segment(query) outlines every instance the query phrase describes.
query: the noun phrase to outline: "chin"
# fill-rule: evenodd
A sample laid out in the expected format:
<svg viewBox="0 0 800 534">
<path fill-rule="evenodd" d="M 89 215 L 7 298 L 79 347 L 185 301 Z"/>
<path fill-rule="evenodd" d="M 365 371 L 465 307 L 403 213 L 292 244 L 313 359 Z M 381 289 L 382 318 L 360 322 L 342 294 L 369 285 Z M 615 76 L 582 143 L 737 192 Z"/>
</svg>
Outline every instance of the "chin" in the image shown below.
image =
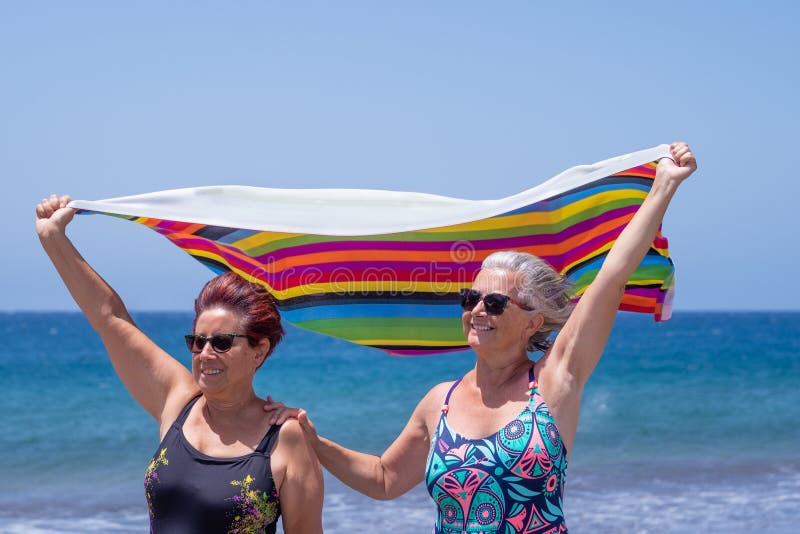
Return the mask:
<svg viewBox="0 0 800 534">
<path fill-rule="evenodd" d="M 477 334 L 473 333 L 471 333 L 466 336 L 466 340 L 469 346 L 474 349 L 475 348 L 480 347 L 481 343 L 481 342 Z"/>
<path fill-rule="evenodd" d="M 208 395 L 208 394 L 217 392 L 223 389 L 223 384 L 214 384 L 212 385 L 207 382 L 201 377 L 200 379 L 196 380 L 196 382 L 200 390 L 203 395 Z"/>
</svg>

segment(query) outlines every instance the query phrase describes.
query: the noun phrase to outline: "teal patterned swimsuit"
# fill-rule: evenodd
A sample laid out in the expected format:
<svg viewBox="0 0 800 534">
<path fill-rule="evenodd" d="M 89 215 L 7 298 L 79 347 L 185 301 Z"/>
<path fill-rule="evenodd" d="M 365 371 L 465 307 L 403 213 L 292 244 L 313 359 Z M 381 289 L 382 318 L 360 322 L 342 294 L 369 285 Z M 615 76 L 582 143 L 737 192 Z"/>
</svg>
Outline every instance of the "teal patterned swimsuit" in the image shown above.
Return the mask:
<svg viewBox="0 0 800 534">
<path fill-rule="evenodd" d="M 461 380 L 456 381 L 447 393 L 438 426 L 432 439 L 426 470 L 426 485 L 438 508 L 438 518 L 435 529 L 436 534 L 476 533 L 495 534 L 529 533 L 544 534 L 567 532 L 562 509 L 562 500 L 567 452 L 551 414 L 539 392 L 532 367 L 529 371 L 530 401 L 522 412 L 495 434 L 481 439 L 468 439 L 454 432 L 447 424 L 447 413 L 450 396 Z"/>
</svg>

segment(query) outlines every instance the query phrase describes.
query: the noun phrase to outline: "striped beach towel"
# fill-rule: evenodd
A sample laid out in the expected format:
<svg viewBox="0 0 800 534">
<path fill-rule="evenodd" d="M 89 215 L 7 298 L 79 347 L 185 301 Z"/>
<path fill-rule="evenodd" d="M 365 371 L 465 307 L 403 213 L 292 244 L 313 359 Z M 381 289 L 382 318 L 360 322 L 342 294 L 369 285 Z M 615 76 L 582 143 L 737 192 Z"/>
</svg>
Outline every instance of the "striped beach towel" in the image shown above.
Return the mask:
<svg viewBox="0 0 800 534">
<path fill-rule="evenodd" d="M 216 273 L 230 270 L 269 289 L 285 320 L 299 327 L 379 349 L 398 356 L 438 353 L 467 348 L 462 331 L 459 289 L 470 286 L 483 259 L 496 250 L 526 251 L 542 258 L 569 278 L 577 300 L 595 277 L 603 259 L 650 189 L 658 159 L 669 156 L 667 145 L 661 146 L 570 169 L 532 189 L 503 199 L 475 201 L 420 193 L 368 190 L 326 189 L 277 189 L 237 186 L 218 186 L 181 189 L 96 201 L 75 201 L 70 205 L 84 212 L 102 213 L 128 219 L 152 228 Z M 620 309 L 653 314 L 657 321 L 670 318 L 674 270 L 665 238 L 659 231 L 648 253 L 628 282 Z"/>
</svg>

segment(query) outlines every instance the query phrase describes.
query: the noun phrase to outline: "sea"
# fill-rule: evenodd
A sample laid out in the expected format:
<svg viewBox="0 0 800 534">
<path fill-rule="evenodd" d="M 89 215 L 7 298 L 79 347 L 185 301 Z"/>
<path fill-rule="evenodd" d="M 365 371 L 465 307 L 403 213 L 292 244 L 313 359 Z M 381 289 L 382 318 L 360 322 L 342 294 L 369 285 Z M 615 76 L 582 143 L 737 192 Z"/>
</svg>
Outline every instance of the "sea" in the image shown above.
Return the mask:
<svg viewBox="0 0 800 534">
<path fill-rule="evenodd" d="M 795 532 L 800 519 L 800 312 L 677 312 L 668 322 L 656 323 L 648 316 L 624 313 L 619 315 L 602 359 L 585 390 L 580 425 L 567 470 L 564 509 L 571 533 L 754 532 Z M 0 533 L 146 533 L 149 528 L 143 485 L 144 471 L 159 442 L 155 422 L 135 403 L 115 375 L 99 339 L 80 313 L 0 313 L 3 352 L 0 363 Z M 380 454 L 400 432 L 419 399 L 436 383 L 457 378 L 474 364 L 473 352 L 423 357 L 392 357 L 378 351 L 289 327 L 286 338 L 255 378 L 257 393 L 307 409 L 320 434 L 358 450 Z M 389 532 L 403 534 L 431 532 L 436 514 L 423 484 L 395 501 L 379 502 L 361 496 L 327 475 L 323 525 L 331 533 Z M 192 327 L 189 313 L 135 312 L 136 323 L 154 340 L 186 365 L 190 359 L 181 337 Z"/>
</svg>

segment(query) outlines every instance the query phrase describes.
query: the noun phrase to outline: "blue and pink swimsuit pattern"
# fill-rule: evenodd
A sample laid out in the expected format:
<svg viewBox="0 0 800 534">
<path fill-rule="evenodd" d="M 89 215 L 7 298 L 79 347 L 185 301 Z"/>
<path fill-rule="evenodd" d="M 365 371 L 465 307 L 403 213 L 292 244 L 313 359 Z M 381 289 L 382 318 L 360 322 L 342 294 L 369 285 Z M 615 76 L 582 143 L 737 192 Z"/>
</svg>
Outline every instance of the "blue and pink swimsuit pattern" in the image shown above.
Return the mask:
<svg viewBox="0 0 800 534">
<path fill-rule="evenodd" d="M 456 381 L 447 393 L 439 423 L 432 439 L 426 470 L 426 485 L 438 508 L 438 517 L 434 533 L 439 534 L 474 533 L 495 534 L 546 534 L 567 532 L 562 507 L 562 500 L 567 452 L 548 407 L 539 393 L 532 365 L 529 371 L 529 403 L 518 416 L 493 435 L 480 439 L 468 439 L 454 432 L 447 424 L 447 413 L 450 396 L 461 380 Z"/>
</svg>

